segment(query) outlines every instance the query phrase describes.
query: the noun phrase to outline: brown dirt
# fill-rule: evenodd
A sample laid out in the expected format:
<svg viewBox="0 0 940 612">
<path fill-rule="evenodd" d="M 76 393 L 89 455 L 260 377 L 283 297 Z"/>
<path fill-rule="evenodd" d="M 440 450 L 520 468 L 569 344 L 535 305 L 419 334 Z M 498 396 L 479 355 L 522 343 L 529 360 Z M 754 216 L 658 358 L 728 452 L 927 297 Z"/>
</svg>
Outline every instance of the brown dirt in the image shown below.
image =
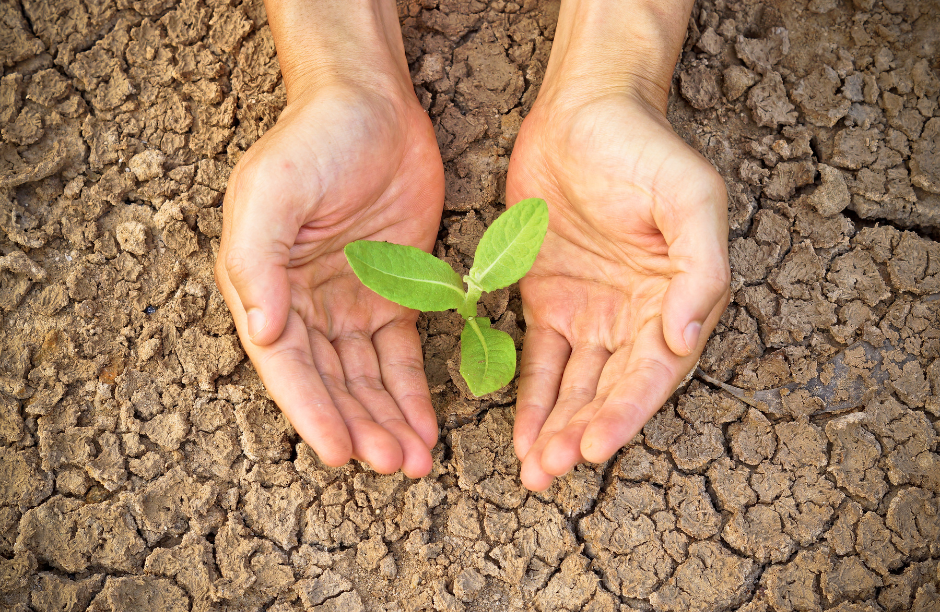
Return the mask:
<svg viewBox="0 0 940 612">
<path fill-rule="evenodd" d="M 19 1 L 0 3 L 0 529 L 0 608 L 19 611 L 333 610 L 858 611 L 937 610 L 940 605 L 940 242 L 940 7 L 935 0 L 714 0 L 697 6 L 674 84 L 669 116 L 679 133 L 714 162 L 728 182 L 734 298 L 700 362 L 705 375 L 676 395 L 633 443 L 605 465 L 579 467 L 542 494 L 523 491 L 511 447 L 513 388 L 481 401 L 468 395 L 455 370 L 459 319 L 448 313 L 421 317 L 428 376 L 443 433 L 432 476 L 418 481 L 374 474 L 362 465 L 325 469 L 285 423 L 246 361 L 211 276 L 221 223 L 219 205 L 232 164 L 275 120 L 285 100 L 273 44 L 259 0 Z M 484 228 L 501 209 L 506 166 L 516 131 L 536 95 L 553 38 L 557 2 L 450 0 L 398 1 L 417 94 L 434 121 L 447 170 L 447 203 L 437 254 L 465 267 Z M 487 313 L 518 340 L 524 328 L 517 290 L 486 298 Z"/>
</svg>

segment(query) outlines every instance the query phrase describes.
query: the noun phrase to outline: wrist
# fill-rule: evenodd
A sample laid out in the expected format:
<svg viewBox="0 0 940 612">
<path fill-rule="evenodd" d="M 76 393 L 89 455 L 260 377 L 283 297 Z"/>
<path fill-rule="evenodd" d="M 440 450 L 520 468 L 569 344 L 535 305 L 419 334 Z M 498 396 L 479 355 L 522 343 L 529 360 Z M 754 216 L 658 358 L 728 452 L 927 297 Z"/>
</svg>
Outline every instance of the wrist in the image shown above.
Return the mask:
<svg viewBox="0 0 940 612">
<path fill-rule="evenodd" d="M 693 0 L 563 0 L 550 59 L 539 95 L 541 101 L 558 104 L 575 104 L 613 93 L 633 95 L 649 106 L 665 115 L 673 72 L 684 40 Z"/>
<path fill-rule="evenodd" d="M 265 0 L 266 7 L 289 103 L 308 91 L 334 85 L 355 86 L 388 94 L 414 97 L 394 0 Z"/>
</svg>

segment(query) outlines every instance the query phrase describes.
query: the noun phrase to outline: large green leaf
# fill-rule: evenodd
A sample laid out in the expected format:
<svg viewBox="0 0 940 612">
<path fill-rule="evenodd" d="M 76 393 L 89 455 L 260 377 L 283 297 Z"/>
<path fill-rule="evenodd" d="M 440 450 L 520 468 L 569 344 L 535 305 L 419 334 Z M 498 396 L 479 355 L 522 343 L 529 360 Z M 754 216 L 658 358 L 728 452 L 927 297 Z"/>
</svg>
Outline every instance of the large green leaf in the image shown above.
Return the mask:
<svg viewBox="0 0 940 612">
<path fill-rule="evenodd" d="M 344 250 L 347 259 L 354 272 L 364 285 L 386 298 L 403 306 L 423 311 L 440 311 L 457 308 L 463 304 L 464 298 L 463 284 L 458 274 L 446 263 L 415 247 L 382 242 L 360 240 L 347 245 Z"/>
<path fill-rule="evenodd" d="M 500 389 L 509 383 L 515 374 L 516 354 L 514 342 L 508 334 L 490 327 L 490 320 L 485 317 L 476 317 L 466 321 L 461 336 L 461 357 L 460 372 L 472 393 L 477 396 L 482 396 Z"/>
<path fill-rule="evenodd" d="M 547 231 L 549 218 L 547 205 L 543 199 L 531 198 L 517 203 L 497 218 L 485 232 L 476 250 L 474 262 L 469 274 L 470 279 L 483 291 L 492 291 L 509 285 L 517 281 L 525 275 L 534 263 Z"/>
</svg>

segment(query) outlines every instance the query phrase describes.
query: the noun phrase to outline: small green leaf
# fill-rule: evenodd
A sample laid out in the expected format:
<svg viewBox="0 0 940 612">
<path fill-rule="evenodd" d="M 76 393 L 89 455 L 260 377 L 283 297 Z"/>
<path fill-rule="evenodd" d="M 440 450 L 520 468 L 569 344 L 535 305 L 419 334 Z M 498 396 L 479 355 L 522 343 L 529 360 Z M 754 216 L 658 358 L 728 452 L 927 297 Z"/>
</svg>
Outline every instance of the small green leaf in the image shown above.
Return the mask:
<svg viewBox="0 0 940 612">
<path fill-rule="evenodd" d="M 472 281 L 484 291 L 493 291 L 516 282 L 526 274 L 534 263 L 547 231 L 549 218 L 547 205 L 543 199 L 531 198 L 518 203 L 499 216 L 484 233 L 476 250 L 474 262 L 469 275 Z"/>
<path fill-rule="evenodd" d="M 406 307 L 424 311 L 442 311 L 460 307 L 464 301 L 463 284 L 458 274 L 446 263 L 415 247 L 382 242 L 359 240 L 346 245 L 344 252 L 351 267 L 363 284 L 385 298 Z"/>
<path fill-rule="evenodd" d="M 495 391 L 507 385 L 512 379 L 515 373 L 516 359 L 515 345 L 511 337 L 507 333 L 491 328 L 489 319 L 485 317 L 476 317 L 466 321 L 461 336 L 461 357 L 460 372 L 472 393 L 479 397 Z"/>
</svg>

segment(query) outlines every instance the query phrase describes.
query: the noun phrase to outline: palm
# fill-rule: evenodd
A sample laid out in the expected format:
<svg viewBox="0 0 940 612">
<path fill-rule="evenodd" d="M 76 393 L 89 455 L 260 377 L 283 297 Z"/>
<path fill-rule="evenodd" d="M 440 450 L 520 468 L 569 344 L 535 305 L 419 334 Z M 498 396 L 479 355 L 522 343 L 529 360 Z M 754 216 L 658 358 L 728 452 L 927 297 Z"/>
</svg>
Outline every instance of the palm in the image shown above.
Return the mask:
<svg viewBox="0 0 940 612">
<path fill-rule="evenodd" d="M 507 182 L 507 198 L 511 203 L 526 197 L 542 196 L 550 203 L 550 230 L 534 267 L 520 283 L 528 327 L 515 435 L 517 452 L 523 459 L 523 482 L 538 490 L 588 455 L 596 461 L 607 457 L 637 431 L 670 394 L 701 352 L 701 342 L 689 352 L 673 333 L 668 346 L 663 326 L 681 314 L 666 296 L 695 284 L 683 250 L 686 240 L 681 229 L 687 219 L 725 205 L 719 180 L 711 166 L 677 137 L 663 120 L 629 97 L 610 96 L 576 108 L 552 112 L 536 106 L 518 135 Z M 723 302 L 710 311 L 703 327 L 710 331 L 724 306 Z M 721 250 L 718 246 L 713 280 L 722 280 Z M 587 425 L 597 417 L 599 422 L 590 432 Z"/>
<path fill-rule="evenodd" d="M 299 433 L 330 464 L 344 463 L 350 455 L 365 460 L 384 473 L 402 468 L 410 476 L 422 475 L 430 469 L 429 447 L 436 441 L 436 420 L 423 376 L 421 353 L 415 322 L 417 313 L 384 300 L 363 287 L 349 267 L 341 249 L 356 239 L 387 240 L 429 249 L 434 245 L 443 203 L 443 169 L 430 121 L 414 99 L 398 105 L 360 91 L 334 89 L 290 104 L 277 123 L 242 159 L 230 180 L 225 205 L 225 227 L 216 276 L 235 317 L 243 344 L 270 392 Z M 245 311 L 238 298 L 247 289 L 271 295 L 272 309 L 285 317 L 249 339 Z M 262 223 L 274 224 L 268 240 L 252 239 Z M 258 260 L 269 266 L 267 274 L 253 273 Z M 266 333 L 272 337 L 263 346 L 257 339 Z"/>
<path fill-rule="evenodd" d="M 308 326 L 321 332 L 331 341 L 348 334 L 370 334 L 395 321 L 415 321 L 418 313 L 401 308 L 364 288 L 349 268 L 341 249 L 350 242 L 361 239 L 394 241 L 428 250 L 434 245 L 443 203 L 439 187 L 443 177 L 437 145 L 425 114 L 419 110 L 407 117 L 381 117 L 382 109 L 354 108 L 342 97 L 322 99 L 302 109 L 296 118 L 286 114 L 283 130 L 272 129 L 270 149 L 284 155 L 284 160 L 265 160 L 276 165 L 280 161 L 292 169 L 290 175 L 274 182 L 282 197 L 305 204 L 303 222 L 290 252 L 288 277 L 292 288 L 292 306 Z M 330 187 L 315 197 L 319 185 L 305 185 L 304 176 L 322 177 L 322 158 L 327 155 L 340 162 L 329 179 Z"/>
</svg>

